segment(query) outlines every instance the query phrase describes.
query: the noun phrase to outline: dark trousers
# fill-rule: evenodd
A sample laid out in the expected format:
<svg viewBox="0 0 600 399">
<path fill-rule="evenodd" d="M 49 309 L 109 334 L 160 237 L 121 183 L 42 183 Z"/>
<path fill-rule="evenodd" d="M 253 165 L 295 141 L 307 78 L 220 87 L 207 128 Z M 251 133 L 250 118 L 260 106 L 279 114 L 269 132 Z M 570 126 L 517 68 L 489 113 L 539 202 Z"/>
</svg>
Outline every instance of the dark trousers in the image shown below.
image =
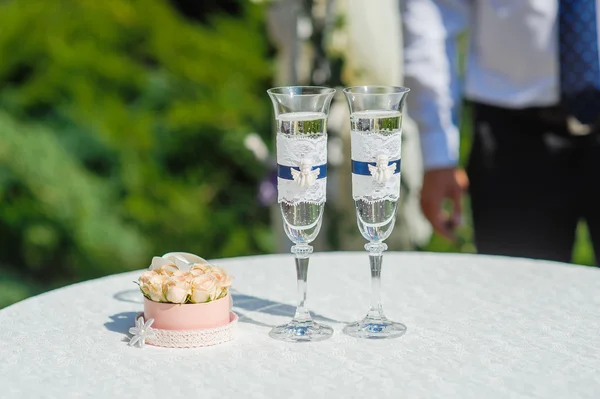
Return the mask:
<svg viewBox="0 0 600 399">
<path fill-rule="evenodd" d="M 569 132 L 565 118 L 557 108 L 533 108 L 522 110 L 512 110 L 481 104 L 473 104 L 474 120 L 474 139 L 467 171 L 470 181 L 470 192 L 476 245 L 479 253 L 525 257 L 570 262 L 577 224 L 580 219 L 586 219 L 596 255 L 600 255 L 600 134 L 594 131 L 584 136 L 575 136 Z"/>
</svg>

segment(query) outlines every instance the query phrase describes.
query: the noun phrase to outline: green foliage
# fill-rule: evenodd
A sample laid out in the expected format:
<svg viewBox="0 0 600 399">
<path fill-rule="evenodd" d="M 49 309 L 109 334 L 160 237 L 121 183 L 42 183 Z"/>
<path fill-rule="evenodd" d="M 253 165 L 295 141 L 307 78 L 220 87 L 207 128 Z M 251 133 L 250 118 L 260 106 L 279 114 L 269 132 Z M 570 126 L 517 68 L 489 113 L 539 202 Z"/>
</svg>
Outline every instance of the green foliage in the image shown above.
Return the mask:
<svg viewBox="0 0 600 399">
<path fill-rule="evenodd" d="M 31 296 L 40 293 L 42 290 L 40 285 L 15 273 L 4 270 L 2 266 L 0 266 L 0 309 Z"/>
<path fill-rule="evenodd" d="M 590 235 L 586 223 L 581 220 L 577 227 L 576 234 L 576 241 L 573 250 L 573 263 L 590 266 L 596 266 L 595 255 L 593 249 Z"/>
<path fill-rule="evenodd" d="M 270 72 L 261 8 L 245 2 L 241 17 L 216 16 L 206 26 L 188 21 L 163 0 L 46 0 L 0 2 L 0 148 L 0 261 L 48 283 L 68 282 L 147 266 L 150 256 L 180 249 L 210 257 L 230 256 L 268 251 L 267 212 L 257 211 L 255 189 L 265 170 L 242 145 L 246 134 L 254 131 L 269 136 L 270 111 L 264 98 Z"/>
</svg>

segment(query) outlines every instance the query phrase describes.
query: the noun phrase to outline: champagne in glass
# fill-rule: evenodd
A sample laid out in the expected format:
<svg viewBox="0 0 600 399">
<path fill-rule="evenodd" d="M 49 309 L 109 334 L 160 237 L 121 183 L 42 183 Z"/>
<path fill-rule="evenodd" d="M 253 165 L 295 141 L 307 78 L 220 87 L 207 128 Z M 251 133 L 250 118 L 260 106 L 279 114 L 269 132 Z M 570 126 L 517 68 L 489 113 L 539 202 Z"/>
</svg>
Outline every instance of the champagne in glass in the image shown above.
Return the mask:
<svg viewBox="0 0 600 399">
<path fill-rule="evenodd" d="M 408 89 L 401 87 L 377 86 L 347 87 L 344 92 L 349 104 L 351 117 L 352 186 L 359 231 L 368 242 L 365 247 L 369 254 L 371 270 L 371 301 L 368 313 L 362 320 L 347 325 L 344 329 L 345 334 L 361 338 L 394 338 L 403 335 L 407 329 L 405 325 L 388 320 L 384 314 L 380 298 L 382 256 L 387 247 L 383 241 L 389 237 L 395 225 L 397 205 L 400 191 L 401 143 L 402 108 Z"/>
<path fill-rule="evenodd" d="M 316 238 L 320 231 L 326 196 L 327 166 L 327 139 L 326 122 L 330 104 L 336 90 L 323 87 L 296 86 L 269 89 L 268 93 L 273 103 L 277 128 L 278 200 L 282 213 L 285 233 L 294 244 L 291 250 L 295 257 L 298 291 L 298 302 L 295 316 L 289 323 L 273 328 L 270 333 L 271 337 L 280 340 L 294 342 L 317 341 L 329 338 L 333 333 L 333 328 L 315 322 L 306 307 L 307 275 L 309 257 L 313 249 L 309 244 Z"/>
</svg>

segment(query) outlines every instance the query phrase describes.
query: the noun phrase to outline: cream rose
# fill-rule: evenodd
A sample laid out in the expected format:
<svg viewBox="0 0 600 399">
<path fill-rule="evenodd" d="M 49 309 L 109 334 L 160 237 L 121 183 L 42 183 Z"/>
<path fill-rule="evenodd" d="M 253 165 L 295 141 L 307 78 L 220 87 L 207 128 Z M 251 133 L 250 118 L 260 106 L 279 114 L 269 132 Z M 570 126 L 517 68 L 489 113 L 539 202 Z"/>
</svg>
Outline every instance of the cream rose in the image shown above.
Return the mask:
<svg viewBox="0 0 600 399">
<path fill-rule="evenodd" d="M 146 270 L 148 271 L 143 272 L 141 276 L 140 276 L 138 280 L 141 286 L 142 283 L 146 283 L 153 277 L 158 274 L 156 272 L 151 270 Z"/>
<path fill-rule="evenodd" d="M 159 273 L 166 276 L 171 276 L 175 273 L 179 271 L 178 267 L 174 264 L 165 264 L 156 269 L 155 270 Z"/>
<path fill-rule="evenodd" d="M 187 271 L 175 270 L 171 275 L 172 278 L 179 280 L 185 280 L 190 281 L 193 276 L 189 271 Z"/>
<path fill-rule="evenodd" d="M 175 276 L 168 278 L 164 285 L 164 289 L 166 298 L 168 302 L 182 304 L 186 302 L 190 293 L 190 283 L 185 276 Z"/>
<path fill-rule="evenodd" d="M 212 300 L 216 299 L 216 296 L 221 292 L 218 291 L 217 282 L 211 275 L 207 274 L 203 274 L 193 278 L 191 284 L 191 302 L 196 303 L 203 303 Z"/>
<path fill-rule="evenodd" d="M 158 302 L 165 302 L 165 297 L 163 288 L 166 278 L 167 277 L 154 271 L 147 271 L 142 274 L 139 280 L 140 289 L 141 289 L 143 293 L 153 301 Z"/>
<path fill-rule="evenodd" d="M 212 269 L 213 268 L 209 265 L 204 263 L 196 263 L 191 267 L 190 272 L 193 276 L 198 276 L 209 273 Z"/>
<path fill-rule="evenodd" d="M 222 269 L 218 267 L 213 267 L 211 271 L 209 272 L 212 277 L 217 281 L 217 289 L 218 295 L 217 293 L 216 299 L 222 298 L 226 295 L 228 290 L 232 283 L 232 278 L 227 272 Z"/>
<path fill-rule="evenodd" d="M 218 267 L 213 267 L 210 273 L 222 288 L 228 288 L 231 286 L 233 278 L 224 270 Z"/>
</svg>

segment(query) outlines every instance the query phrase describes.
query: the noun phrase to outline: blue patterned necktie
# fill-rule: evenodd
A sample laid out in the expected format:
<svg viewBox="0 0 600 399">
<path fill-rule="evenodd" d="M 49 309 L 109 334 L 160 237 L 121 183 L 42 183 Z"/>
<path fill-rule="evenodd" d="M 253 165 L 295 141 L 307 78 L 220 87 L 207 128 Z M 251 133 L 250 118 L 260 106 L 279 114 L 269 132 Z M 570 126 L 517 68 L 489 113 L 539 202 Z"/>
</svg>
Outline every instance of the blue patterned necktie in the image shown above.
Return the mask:
<svg viewBox="0 0 600 399">
<path fill-rule="evenodd" d="M 568 112 L 577 119 L 580 123 L 591 124 L 595 122 L 600 114 L 600 59 L 598 47 L 598 38 L 596 0 L 560 0 L 559 7 L 559 39 L 561 99 L 562 103 Z"/>
</svg>

